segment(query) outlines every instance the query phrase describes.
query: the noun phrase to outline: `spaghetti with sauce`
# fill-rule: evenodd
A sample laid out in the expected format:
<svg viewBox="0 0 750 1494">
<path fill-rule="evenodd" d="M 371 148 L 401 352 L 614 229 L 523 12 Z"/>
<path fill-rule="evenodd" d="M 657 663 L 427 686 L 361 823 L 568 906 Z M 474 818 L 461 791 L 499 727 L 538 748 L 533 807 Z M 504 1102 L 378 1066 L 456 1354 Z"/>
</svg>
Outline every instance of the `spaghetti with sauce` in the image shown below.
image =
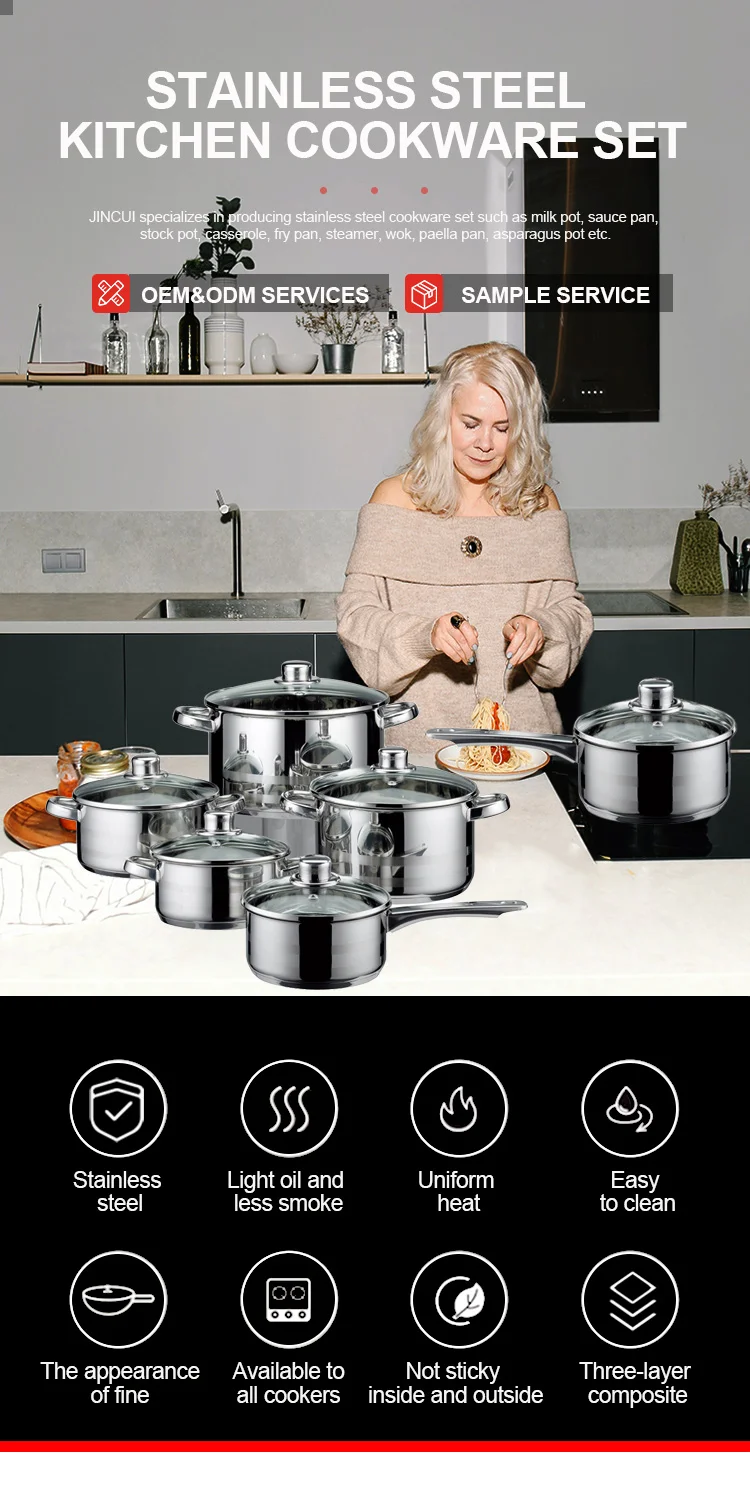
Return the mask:
<svg viewBox="0 0 750 1494">
<path fill-rule="evenodd" d="M 511 745 L 473 743 L 462 747 L 459 758 L 459 769 L 471 773 L 509 773 L 528 767 L 532 761 L 532 753 Z M 488 696 L 478 701 L 472 713 L 471 724 L 479 730 L 492 730 L 507 731 L 510 727 L 510 719 L 506 710 Z"/>
</svg>

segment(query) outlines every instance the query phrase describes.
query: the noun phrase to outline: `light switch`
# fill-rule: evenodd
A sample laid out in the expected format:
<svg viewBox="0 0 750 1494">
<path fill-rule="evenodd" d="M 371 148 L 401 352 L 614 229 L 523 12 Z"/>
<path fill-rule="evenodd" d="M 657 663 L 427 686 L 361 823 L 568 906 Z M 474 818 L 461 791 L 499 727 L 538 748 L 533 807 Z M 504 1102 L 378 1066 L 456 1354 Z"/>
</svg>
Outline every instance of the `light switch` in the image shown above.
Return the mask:
<svg viewBox="0 0 750 1494">
<path fill-rule="evenodd" d="M 81 573 L 86 571 L 86 553 L 85 548 L 66 548 L 62 549 L 42 549 L 42 573 Z"/>
</svg>

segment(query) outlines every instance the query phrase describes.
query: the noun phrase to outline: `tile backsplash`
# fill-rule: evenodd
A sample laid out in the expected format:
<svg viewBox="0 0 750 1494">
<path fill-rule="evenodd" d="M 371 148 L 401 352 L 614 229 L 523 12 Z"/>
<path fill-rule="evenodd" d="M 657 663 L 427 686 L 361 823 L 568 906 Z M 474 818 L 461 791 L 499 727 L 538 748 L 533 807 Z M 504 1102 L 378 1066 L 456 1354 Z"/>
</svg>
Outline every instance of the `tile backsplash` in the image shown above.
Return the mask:
<svg viewBox="0 0 750 1494">
<path fill-rule="evenodd" d="M 231 591 L 231 536 L 213 514 L 196 512 L 66 513 L 24 511 L 0 514 L 0 592 L 128 592 L 170 594 Z M 350 510 L 249 510 L 243 513 L 243 582 L 245 591 L 335 592 L 340 589 L 356 526 L 357 511 Z M 568 513 L 580 583 L 589 586 L 666 586 L 678 521 L 694 516 L 692 510 L 655 509 L 571 509 Z M 41 573 L 41 550 L 47 548 L 86 548 L 86 573 Z"/>
</svg>

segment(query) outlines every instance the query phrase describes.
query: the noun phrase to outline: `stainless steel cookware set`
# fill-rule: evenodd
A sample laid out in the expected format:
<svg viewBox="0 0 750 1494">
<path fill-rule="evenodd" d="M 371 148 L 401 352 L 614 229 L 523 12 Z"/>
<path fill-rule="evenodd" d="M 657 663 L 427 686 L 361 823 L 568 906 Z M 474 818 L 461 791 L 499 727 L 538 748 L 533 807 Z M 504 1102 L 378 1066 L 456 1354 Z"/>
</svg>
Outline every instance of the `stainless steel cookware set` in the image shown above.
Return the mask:
<svg viewBox="0 0 750 1494">
<path fill-rule="evenodd" d="M 127 772 L 79 783 L 71 798 L 51 797 L 48 813 L 77 821 L 78 860 L 92 872 L 154 881 L 156 910 L 165 923 L 200 929 L 246 928 L 248 964 L 260 979 L 295 989 L 339 989 L 375 978 L 383 966 L 389 931 L 432 917 L 495 916 L 527 907 L 521 901 L 449 902 L 470 884 L 474 870 L 474 825 L 509 808 L 504 792 L 481 793 L 474 780 L 440 768 L 412 766 L 404 748 L 384 746 L 383 731 L 416 717 L 416 707 L 357 684 L 316 677 L 307 661 L 287 661 L 276 679 L 210 692 L 201 706 L 178 706 L 173 720 L 209 736 L 208 779 L 195 779 L 163 772 L 158 756 L 149 750 L 133 756 Z M 714 709 L 676 699 L 670 680 L 642 680 L 636 697 L 578 717 L 571 736 L 432 728 L 427 737 L 457 743 L 509 743 L 536 745 L 576 766 L 581 803 L 593 815 L 634 823 L 685 822 L 707 818 L 723 806 L 729 796 L 732 717 Z"/>
</svg>

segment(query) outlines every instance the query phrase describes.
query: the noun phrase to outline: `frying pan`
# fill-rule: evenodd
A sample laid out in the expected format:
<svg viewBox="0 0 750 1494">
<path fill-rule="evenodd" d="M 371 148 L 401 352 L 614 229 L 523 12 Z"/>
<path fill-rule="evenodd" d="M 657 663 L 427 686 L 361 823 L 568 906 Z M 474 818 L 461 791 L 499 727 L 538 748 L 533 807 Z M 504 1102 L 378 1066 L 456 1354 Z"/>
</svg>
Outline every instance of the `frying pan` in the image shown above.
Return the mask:
<svg viewBox="0 0 750 1494">
<path fill-rule="evenodd" d="M 129 1287 L 110 1284 L 103 1284 L 85 1288 L 82 1293 L 84 1303 L 89 1310 L 98 1315 L 113 1316 L 122 1314 L 135 1304 L 152 1304 L 156 1300 L 153 1294 L 139 1294 Z"/>
</svg>

